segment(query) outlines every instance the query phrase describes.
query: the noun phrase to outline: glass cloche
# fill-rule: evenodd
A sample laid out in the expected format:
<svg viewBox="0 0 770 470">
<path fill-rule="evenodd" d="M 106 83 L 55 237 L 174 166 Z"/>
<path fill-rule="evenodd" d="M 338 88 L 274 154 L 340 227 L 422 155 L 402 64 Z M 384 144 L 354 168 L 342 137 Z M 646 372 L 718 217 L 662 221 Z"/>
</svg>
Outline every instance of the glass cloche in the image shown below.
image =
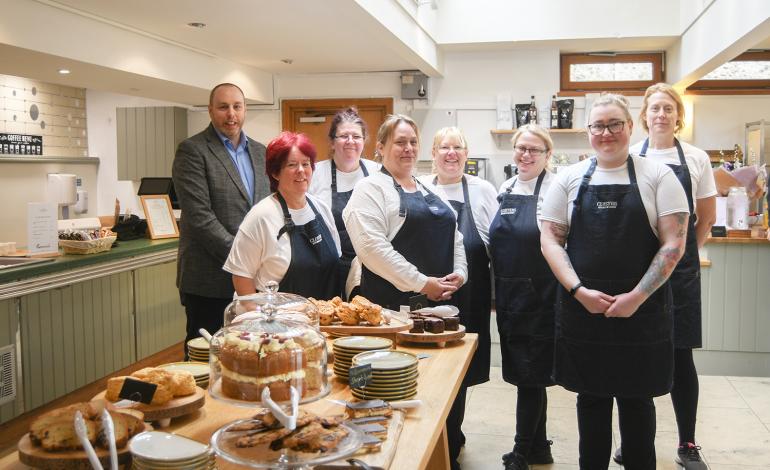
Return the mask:
<svg viewBox="0 0 770 470">
<path fill-rule="evenodd" d="M 224 320 L 223 325 L 226 327 L 234 323 L 259 318 L 264 318 L 265 307 L 269 305 L 275 312 L 276 316 L 296 321 L 307 323 L 315 327 L 319 327 L 319 313 L 314 304 L 304 297 L 295 294 L 278 292 L 278 283 L 271 281 L 266 284 L 266 292 L 234 297 L 233 301 L 228 305 L 224 312 Z"/>
</svg>

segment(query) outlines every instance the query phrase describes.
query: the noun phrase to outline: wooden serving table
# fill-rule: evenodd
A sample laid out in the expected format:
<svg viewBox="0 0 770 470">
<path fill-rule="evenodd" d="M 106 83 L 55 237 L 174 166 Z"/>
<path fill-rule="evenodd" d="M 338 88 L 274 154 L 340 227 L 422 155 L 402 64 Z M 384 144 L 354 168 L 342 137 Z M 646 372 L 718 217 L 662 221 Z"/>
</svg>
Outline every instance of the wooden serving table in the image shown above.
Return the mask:
<svg viewBox="0 0 770 470">
<path fill-rule="evenodd" d="M 390 466 L 391 469 L 415 469 L 444 470 L 449 468 L 445 421 L 477 345 L 477 334 L 467 334 L 462 340 L 449 343 L 443 348 L 427 345 L 423 347 L 398 346 L 399 350 L 430 356 L 419 361 L 419 379 L 416 399 L 423 401 L 421 407 L 408 410 L 394 458 Z M 208 444 L 212 434 L 223 425 L 238 419 L 248 418 L 254 414 L 254 409 L 238 407 L 207 397 L 204 407 L 190 415 L 174 419 L 169 427 L 162 429 Z M 320 414 L 339 414 L 344 411 L 343 407 L 328 400 L 323 399 L 307 405 L 302 405 L 304 409 Z M 327 398 L 339 400 L 353 400 L 350 389 L 340 380 L 331 375 L 329 379 L 332 389 Z M 22 469 L 27 468 L 18 461 L 17 453 L 13 453 L 0 460 L 0 469 Z M 217 464 L 219 469 L 243 468 L 218 457 Z"/>
</svg>

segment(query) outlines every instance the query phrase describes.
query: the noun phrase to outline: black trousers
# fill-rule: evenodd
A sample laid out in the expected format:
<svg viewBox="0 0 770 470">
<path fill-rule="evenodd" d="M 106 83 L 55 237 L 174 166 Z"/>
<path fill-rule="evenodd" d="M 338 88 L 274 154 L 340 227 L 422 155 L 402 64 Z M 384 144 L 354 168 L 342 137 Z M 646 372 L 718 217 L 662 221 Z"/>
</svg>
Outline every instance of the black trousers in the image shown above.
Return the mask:
<svg viewBox="0 0 770 470">
<path fill-rule="evenodd" d="M 678 427 L 680 445 L 688 442 L 695 443 L 695 433 L 698 403 L 699 399 L 699 381 L 693 358 L 692 349 L 675 349 L 674 362 L 674 380 L 671 397 Z"/>
<path fill-rule="evenodd" d="M 186 326 L 185 351 L 185 360 L 188 360 L 187 341 L 200 336 L 199 329 L 204 328 L 212 335 L 222 328 L 224 316 L 224 309 L 232 302 L 232 298 L 215 298 L 205 297 L 187 293 L 180 292 L 180 300 L 185 309 L 187 319 Z"/>
<path fill-rule="evenodd" d="M 546 447 L 547 393 L 545 387 L 537 387 L 517 386 L 516 430 L 514 451 L 528 458 L 532 449 Z"/>
<path fill-rule="evenodd" d="M 465 442 L 465 438 L 462 432 L 461 428 L 464 418 L 467 387 L 461 385 L 447 417 L 446 422 L 448 445 L 448 450 L 451 470 L 456 470 L 460 468 L 457 459 L 462 447 Z"/>
<path fill-rule="evenodd" d="M 614 397 L 618 404 L 619 420 L 624 468 L 628 470 L 656 470 L 656 459 L 654 442 L 656 429 L 655 407 L 652 398 L 632 398 Z M 612 447 L 612 420 L 613 398 L 578 393 L 577 402 L 577 414 L 578 418 L 580 466 L 580 470 L 604 470 L 608 469 Z"/>
</svg>

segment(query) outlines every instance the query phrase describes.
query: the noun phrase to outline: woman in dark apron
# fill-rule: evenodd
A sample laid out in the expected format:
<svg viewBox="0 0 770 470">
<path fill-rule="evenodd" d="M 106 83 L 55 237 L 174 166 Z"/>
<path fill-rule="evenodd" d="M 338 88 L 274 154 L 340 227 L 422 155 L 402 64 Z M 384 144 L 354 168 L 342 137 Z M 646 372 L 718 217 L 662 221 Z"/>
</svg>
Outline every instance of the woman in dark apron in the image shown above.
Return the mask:
<svg viewBox="0 0 770 470">
<path fill-rule="evenodd" d="M 488 182 L 478 177 L 464 174 L 468 151 L 467 140 L 457 127 L 447 127 L 439 130 L 434 137 L 432 152 L 434 174 L 421 177 L 420 181 L 432 184 L 443 191 L 456 213 L 459 230 L 462 234 L 469 276 L 465 284 L 452 296 L 451 303 L 459 308 L 460 323 L 465 326 L 467 332 L 478 333 L 478 346 L 447 418 L 448 443 L 450 451 L 450 459 L 454 461 L 465 442 L 465 437 L 461 429 L 464 418 L 467 387 L 487 382 L 489 377 L 491 340 L 490 336 L 491 282 L 489 259 L 487 252 L 488 228 L 497 206 L 495 188 Z"/>
<path fill-rule="evenodd" d="M 671 396 L 679 433 L 679 442 L 676 461 L 687 470 L 706 469 L 695 443 L 695 429 L 699 390 L 698 376 L 693 359 L 692 349 L 702 347 L 700 260 L 698 250 L 704 243 L 716 218 L 716 186 L 708 155 L 695 147 L 681 143 L 675 136 L 684 126 L 684 105 L 679 95 L 670 85 L 659 83 L 649 87 L 644 96 L 640 116 L 641 125 L 649 134 L 649 138 L 631 148 L 631 152 L 668 165 L 677 177 L 686 194 L 690 213 L 685 252 L 670 278 L 673 295 L 674 313 L 674 380 Z M 622 464 L 622 453 L 619 449 L 615 455 L 615 461 Z"/>
<path fill-rule="evenodd" d="M 506 470 L 526 470 L 530 464 L 549 464 L 553 461 L 546 433 L 547 403 L 546 387 L 553 385 L 551 377 L 553 361 L 554 310 L 557 282 L 543 256 L 540 247 L 540 231 L 537 218 L 541 201 L 555 175 L 546 169 L 553 149 L 553 143 L 547 131 L 539 126 L 531 124 L 522 127 L 513 135 L 514 162 L 518 170 L 517 175 L 502 184 L 499 199 L 500 205 L 489 230 L 489 249 L 495 277 L 495 305 L 502 357 L 503 380 L 517 386 L 516 429 L 513 451 L 502 456 Z"/>
<path fill-rule="evenodd" d="M 608 469 L 611 451 L 613 398 L 617 401 L 625 469 L 656 469 L 654 440 L 656 416 L 652 397 L 669 393 L 673 375 L 673 354 L 671 289 L 666 281 L 684 252 L 688 213 L 684 192 L 672 172 L 667 167 L 627 154 L 633 124 L 625 97 L 604 93 L 591 105 L 588 122 L 589 140 L 597 156 L 559 172 L 543 203 L 541 240 L 544 256 L 563 288 L 557 290 L 554 360 L 554 381 L 577 394 L 580 469 Z"/>
<path fill-rule="evenodd" d="M 379 170 L 380 165 L 373 161 L 361 157 L 368 134 L 367 125 L 355 108 L 351 107 L 337 112 L 331 122 L 328 135 L 332 151 L 331 158 L 320 162 L 315 167 L 313 179 L 308 192 L 318 197 L 331 208 L 337 230 L 339 234 L 342 254 L 339 266 L 339 277 L 344 291 L 338 294 L 345 298 L 344 288 L 355 254 L 342 219 L 342 212 L 349 200 L 355 183 L 372 173 Z"/>
<path fill-rule="evenodd" d="M 240 227 L 224 269 L 232 273 L 234 286 L 238 296 L 253 293 L 268 281 L 279 281 L 279 290 L 304 296 L 326 299 L 338 294 L 340 287 L 338 279 L 339 241 L 330 210 L 318 199 L 313 200 L 306 193 L 312 176 L 316 152 L 307 135 L 284 132 L 268 145 L 266 153 L 266 170 L 274 193 L 258 203 L 249 213 Z"/>
<path fill-rule="evenodd" d="M 377 151 L 382 157 L 383 166 L 380 171 L 363 180 L 357 185 L 343 214 L 345 225 L 362 266 L 360 294 L 388 309 L 399 310 L 401 305 L 409 305 L 409 299 L 421 293 L 434 303 L 447 303 L 455 292 L 464 284 L 468 276 L 462 235 L 458 232 L 455 214 L 449 204 L 443 200 L 426 184 L 417 181 L 412 175 L 419 147 L 417 126 L 411 118 L 401 115 L 390 115 L 378 130 Z M 455 455 L 451 460 L 453 468 L 458 468 Z"/>
</svg>

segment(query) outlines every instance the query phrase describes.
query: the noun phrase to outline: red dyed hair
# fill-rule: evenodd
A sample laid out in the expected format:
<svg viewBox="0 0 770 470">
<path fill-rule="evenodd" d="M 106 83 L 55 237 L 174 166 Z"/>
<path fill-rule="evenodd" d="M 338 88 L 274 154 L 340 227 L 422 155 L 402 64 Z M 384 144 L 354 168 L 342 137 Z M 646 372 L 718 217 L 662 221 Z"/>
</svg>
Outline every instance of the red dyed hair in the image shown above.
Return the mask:
<svg viewBox="0 0 770 470">
<path fill-rule="evenodd" d="M 306 134 L 287 131 L 283 131 L 268 144 L 266 151 L 266 173 L 269 179 L 271 191 L 277 191 L 278 181 L 273 175 L 278 174 L 285 164 L 292 148 L 296 147 L 301 153 L 309 158 L 311 163 L 311 168 L 315 169 L 315 162 L 317 153 L 315 147 L 310 139 Z"/>
</svg>

